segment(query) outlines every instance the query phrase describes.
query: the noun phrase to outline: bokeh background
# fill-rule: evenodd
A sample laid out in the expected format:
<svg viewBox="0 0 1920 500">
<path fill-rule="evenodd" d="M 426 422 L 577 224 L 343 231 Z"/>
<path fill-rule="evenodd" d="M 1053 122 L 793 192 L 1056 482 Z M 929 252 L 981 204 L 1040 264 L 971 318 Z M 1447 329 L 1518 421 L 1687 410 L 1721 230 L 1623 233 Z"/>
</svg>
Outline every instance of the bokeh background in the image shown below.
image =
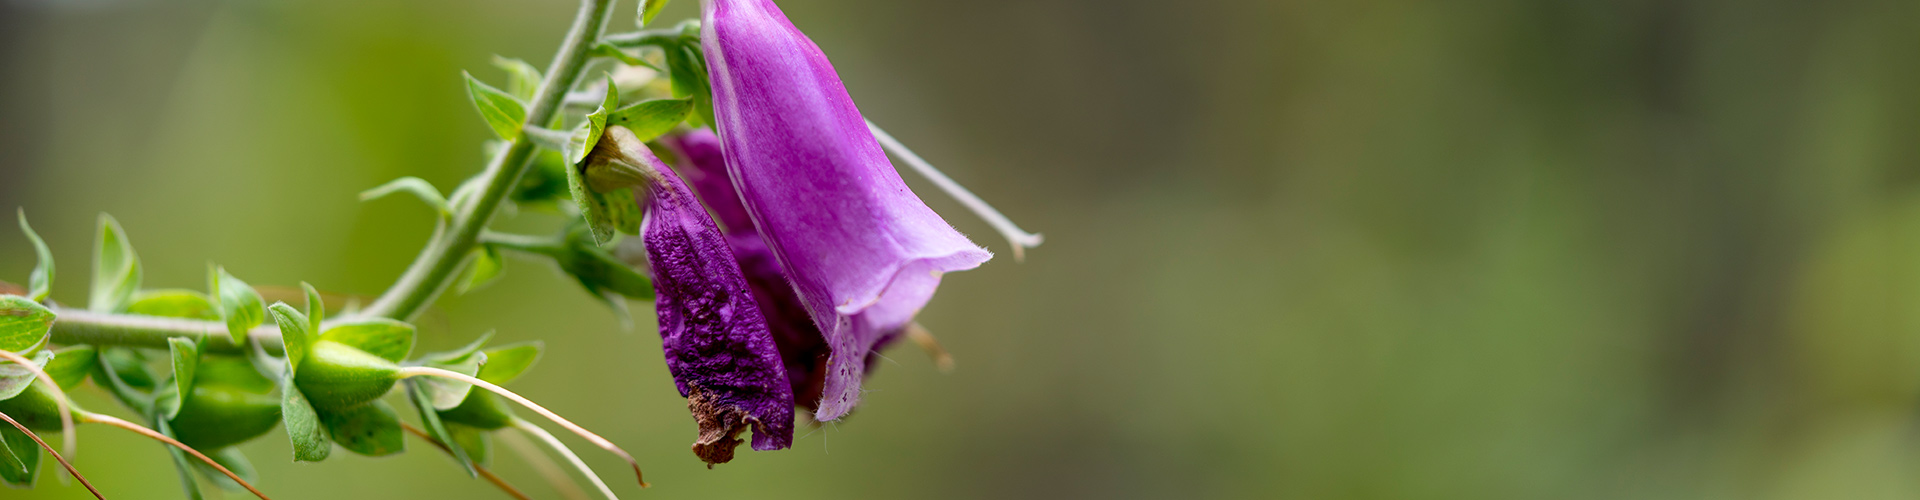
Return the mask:
<svg viewBox="0 0 1920 500">
<path fill-rule="evenodd" d="M 642 492 L 621 475 L 618 461 L 571 441 L 628 498 L 1676 498 L 1913 498 L 1920 493 L 1920 41 L 1920 3 L 1904 0 L 1457 0 L 1192 0 L 784 0 L 782 8 L 830 54 L 864 112 L 1048 241 L 1019 265 L 986 226 L 910 175 L 929 204 L 1003 257 L 978 270 L 951 275 L 922 320 L 958 358 L 958 371 L 943 375 L 911 345 L 891 350 L 860 411 L 848 421 L 807 432 L 790 451 L 751 454 L 709 471 L 686 450 L 695 430 L 665 371 L 646 304 L 631 330 L 544 263 L 516 261 L 492 289 L 444 300 L 423 323 L 422 349 L 450 348 L 490 328 L 504 341 L 546 339 L 548 356 L 515 387 L 636 452 L 656 487 Z M 23 206 L 62 264 L 56 299 L 81 301 L 94 216 L 109 211 L 127 226 L 153 285 L 199 288 L 210 259 L 259 285 L 311 281 L 327 291 L 375 296 L 411 260 L 432 224 L 429 212 L 404 199 L 357 203 L 355 192 L 409 174 L 449 187 L 478 169 L 486 130 L 463 96 L 460 70 L 503 82 L 487 61 L 495 53 L 546 63 L 576 4 L 566 0 L 0 0 L 0 208 Z M 280 431 L 246 446 L 275 498 L 499 498 L 416 441 L 406 456 L 295 465 Z M 78 466 L 113 498 L 178 498 L 175 476 L 161 447 L 111 429 L 84 431 Z M 23 282 L 32 260 L 26 241 L 0 230 L 0 279 Z M 532 494 L 556 495 L 524 461 L 502 456 L 497 469 Z M 47 472 L 38 491 L 0 491 L 5 498 L 85 498 Z M 530 212 L 502 224 L 541 231 L 561 221 Z M 661 19 L 694 16 L 695 0 L 678 0 Z M 81 402 L 111 408 L 96 390 Z"/>
</svg>

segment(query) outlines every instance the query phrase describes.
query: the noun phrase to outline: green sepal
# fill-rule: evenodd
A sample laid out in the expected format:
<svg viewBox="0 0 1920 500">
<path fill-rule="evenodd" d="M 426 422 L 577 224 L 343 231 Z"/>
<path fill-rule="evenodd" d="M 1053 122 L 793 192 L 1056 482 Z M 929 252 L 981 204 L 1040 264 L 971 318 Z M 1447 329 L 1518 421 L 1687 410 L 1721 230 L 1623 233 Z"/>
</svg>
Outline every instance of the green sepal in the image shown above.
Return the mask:
<svg viewBox="0 0 1920 500">
<path fill-rule="evenodd" d="M 637 27 L 644 28 L 653 21 L 653 20 L 666 5 L 669 0 L 644 0 L 637 11 Z"/>
<path fill-rule="evenodd" d="M 405 451 L 404 433 L 394 409 L 384 401 L 376 400 L 370 403 L 339 411 L 329 411 L 320 413 L 321 420 L 332 439 L 344 449 L 357 454 L 373 457 L 393 455 Z"/>
<path fill-rule="evenodd" d="M 410 364 L 438 368 L 471 376 L 477 375 L 480 367 L 488 362 L 487 354 L 480 350 L 491 340 L 494 333 L 490 331 L 483 334 L 470 344 L 454 350 L 428 354 Z M 446 410 L 458 406 L 472 389 L 471 384 L 435 377 L 423 378 L 418 384 L 431 400 L 433 409 Z"/>
<path fill-rule="evenodd" d="M 316 411 L 297 387 L 292 384 L 292 374 L 288 373 L 284 378 L 290 382 L 281 386 L 282 396 L 282 421 L 291 440 L 295 462 L 316 462 L 323 461 L 330 455 L 332 444 L 324 432 Z"/>
<path fill-rule="evenodd" d="M 714 120 L 711 89 L 703 57 L 696 43 L 683 39 L 681 44 L 662 48 L 669 68 L 674 97 L 692 99 L 695 109 L 693 118 L 706 125 L 713 126 Z"/>
<path fill-rule="evenodd" d="M 193 342 L 182 338 L 168 338 L 173 370 L 173 387 L 177 396 L 162 404 L 161 413 L 165 419 L 171 419 L 178 415 L 181 406 L 185 399 L 192 395 L 195 375 L 198 365 L 198 348 Z"/>
<path fill-rule="evenodd" d="M 187 498 L 193 500 L 200 500 L 205 498 L 196 479 L 192 463 L 180 449 L 170 446 L 165 446 L 176 469 L 177 475 Z M 155 430 L 169 437 L 173 437 L 177 440 L 169 426 L 164 420 L 156 422 Z"/>
<path fill-rule="evenodd" d="M 0 401 L 8 400 L 17 396 L 28 389 L 37 379 L 37 375 L 30 369 L 9 361 L 0 360 Z M 55 355 L 50 352 L 42 351 L 28 357 L 35 365 L 45 367 Z"/>
<path fill-rule="evenodd" d="M 301 285 L 305 294 L 306 302 L 305 313 L 309 321 L 309 334 L 316 337 L 324 331 L 322 325 L 325 314 L 324 302 L 319 292 L 308 283 L 302 281 Z"/>
<path fill-rule="evenodd" d="M 24 214 L 24 207 L 18 210 L 18 221 L 22 232 L 33 246 L 37 257 L 37 264 L 29 276 L 29 298 L 37 302 L 44 301 L 50 294 L 52 285 L 55 275 L 55 265 L 49 248 L 44 241 L 30 226 Z"/>
<path fill-rule="evenodd" d="M 307 316 L 283 302 L 277 302 L 268 308 L 280 330 L 283 347 L 290 375 L 297 375 L 301 365 L 317 339 L 317 335 L 310 333 L 310 324 Z"/>
<path fill-rule="evenodd" d="M 690 117 L 695 107 L 694 99 L 657 99 L 645 101 L 621 108 L 611 113 L 606 121 L 608 126 L 622 126 L 628 128 L 642 142 L 651 141 L 671 131 Z"/>
<path fill-rule="evenodd" d="M 596 244 L 584 229 L 576 227 L 569 230 L 567 237 L 567 252 L 555 256 L 557 264 L 566 272 L 574 277 L 589 292 L 610 302 L 614 301 L 610 294 L 637 300 L 650 300 L 654 298 L 654 290 L 650 279 Z"/>
<path fill-rule="evenodd" d="M 505 403 L 500 397 L 489 392 L 472 390 L 458 406 L 450 409 L 439 410 L 440 419 L 450 424 L 458 424 L 486 430 L 499 430 L 511 426 L 515 417 L 513 408 Z"/>
<path fill-rule="evenodd" d="M 120 312 L 141 285 L 141 270 L 138 258 L 119 223 L 108 214 L 102 213 L 99 217 L 99 230 L 96 242 L 92 286 L 90 292 L 89 309 L 96 312 Z"/>
<path fill-rule="evenodd" d="M 570 199 L 571 195 L 569 191 L 566 170 L 570 167 L 565 159 L 566 155 L 558 150 L 541 149 L 536 152 L 532 166 L 511 195 L 510 200 L 520 204 L 545 203 L 563 199 Z"/>
<path fill-rule="evenodd" d="M 416 331 L 414 326 L 400 321 L 382 318 L 363 318 L 340 323 L 328 330 L 321 336 L 319 340 L 336 342 L 355 348 L 396 363 L 405 360 L 415 343 Z"/>
<path fill-rule="evenodd" d="M 60 405 L 53 391 L 44 383 L 33 383 L 13 397 L 0 401 L 0 413 L 5 413 L 21 424 L 31 429 L 42 431 L 61 431 Z M 0 427 L 11 427 L 1 422 Z M 70 412 L 75 409 L 69 405 Z"/>
<path fill-rule="evenodd" d="M 17 353 L 27 353 L 44 346 L 50 335 L 50 329 L 56 318 L 55 313 L 28 297 L 9 295 L 0 295 L 0 349 Z"/>
<path fill-rule="evenodd" d="M 512 141 L 520 136 L 522 127 L 526 125 L 527 115 L 526 104 L 508 93 L 488 85 L 473 77 L 469 73 L 463 72 L 467 85 L 470 98 L 488 125 L 500 139 Z"/>
<path fill-rule="evenodd" d="M 257 471 L 248 458 L 237 448 L 231 447 L 211 452 L 202 451 L 210 458 L 244 480 L 250 483 L 259 481 Z M 244 487 L 213 468 L 201 462 L 196 461 L 192 463 L 196 470 L 216 486 L 222 490 L 235 493 L 249 493 Z"/>
<path fill-rule="evenodd" d="M 247 360 L 238 357 L 207 355 L 199 362 L 191 392 L 181 405 L 178 415 L 168 420 L 181 441 L 198 449 L 207 450 L 219 449 L 250 441 L 272 430 L 282 419 L 282 398 L 273 394 L 275 383 L 257 372 Z"/>
<path fill-rule="evenodd" d="M 484 244 L 475 249 L 458 287 L 458 293 L 465 294 L 484 287 L 501 277 L 504 271 L 504 262 L 497 248 Z"/>
<path fill-rule="evenodd" d="M 36 481 L 42 451 L 37 442 L 25 433 L 10 425 L 0 425 L 0 448 L 5 448 L 0 453 L 0 481 L 12 487 L 18 488 L 31 489 Z"/>
<path fill-rule="evenodd" d="M 421 388 L 420 379 L 407 380 L 405 386 L 409 399 L 420 418 L 427 434 L 434 439 L 448 445 L 449 455 L 466 470 L 470 477 L 477 477 L 477 472 L 471 459 L 462 447 L 456 445 L 446 426 L 438 416 L 432 402 L 432 397 Z"/>
<path fill-rule="evenodd" d="M 609 58 L 617 60 L 630 66 L 637 66 L 651 68 L 655 67 L 645 60 L 627 52 L 619 47 L 605 42 L 601 42 L 590 49 L 590 55 L 594 57 Z"/>
<path fill-rule="evenodd" d="M 96 347 L 88 345 L 75 345 L 52 351 L 53 358 L 43 366 L 43 370 L 64 390 L 70 390 L 79 386 L 95 368 L 98 360 Z"/>
<path fill-rule="evenodd" d="M 138 292 L 124 311 L 129 314 L 189 319 L 212 320 L 220 320 L 219 311 L 209 297 L 198 292 L 190 290 L 155 290 Z"/>
<path fill-rule="evenodd" d="M 294 383 L 313 407 L 323 411 L 337 411 L 365 404 L 378 399 L 389 391 L 399 379 L 400 366 L 386 359 L 338 342 L 323 340 L 313 344 L 311 350 L 302 362 Z"/>
<path fill-rule="evenodd" d="M 567 161 L 577 166 L 585 160 L 602 136 L 610 113 L 618 107 L 619 100 L 618 95 L 619 91 L 611 75 L 606 75 L 606 91 L 601 105 L 593 112 L 586 115 L 585 120 L 576 129 L 565 150 Z"/>
<path fill-rule="evenodd" d="M 123 347 L 108 347 L 97 350 L 93 376 L 97 383 L 108 390 L 117 400 L 137 413 L 143 415 L 151 414 L 155 403 L 152 395 L 147 392 L 154 388 L 155 378 L 148 369 L 141 351 Z"/>
<path fill-rule="evenodd" d="M 433 208 L 443 217 L 451 217 L 453 212 L 446 198 L 430 183 L 417 177 L 408 176 L 399 178 L 377 187 L 359 193 L 359 198 L 362 202 L 381 198 L 393 194 L 403 192 L 410 194 Z"/>
<path fill-rule="evenodd" d="M 222 267 L 209 265 L 209 291 L 217 300 L 218 311 L 221 319 L 225 322 L 235 345 L 245 346 L 248 331 L 262 324 L 266 319 L 264 299 L 250 285 L 234 276 Z"/>
<path fill-rule="evenodd" d="M 543 79 L 540 70 L 523 60 L 495 55 L 492 60 L 494 66 L 507 72 L 509 78 L 507 92 L 511 95 L 523 101 L 530 101 L 534 99 Z"/>
<path fill-rule="evenodd" d="M 500 346 L 485 350 L 487 361 L 475 376 L 483 380 L 499 385 L 504 385 L 517 378 L 537 362 L 544 350 L 544 343 L 540 341 L 531 341 Z"/>
<path fill-rule="evenodd" d="M 483 466 L 491 466 L 492 446 L 490 432 L 467 426 L 455 424 L 448 424 L 448 429 L 454 442 L 463 450 L 470 459 Z"/>
</svg>

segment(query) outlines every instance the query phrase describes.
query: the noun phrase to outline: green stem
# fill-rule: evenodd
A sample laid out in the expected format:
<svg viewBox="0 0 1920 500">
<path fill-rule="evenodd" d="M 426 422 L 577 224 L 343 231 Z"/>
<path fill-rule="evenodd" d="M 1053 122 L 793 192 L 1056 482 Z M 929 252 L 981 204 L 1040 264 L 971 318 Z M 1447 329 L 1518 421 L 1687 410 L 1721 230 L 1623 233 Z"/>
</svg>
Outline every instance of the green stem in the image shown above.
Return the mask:
<svg viewBox="0 0 1920 500">
<path fill-rule="evenodd" d="M 602 41 L 619 48 L 656 47 L 662 48 L 679 43 L 685 32 L 680 28 L 671 28 L 669 29 L 655 29 L 609 35 L 605 36 Z"/>
<path fill-rule="evenodd" d="M 507 151 L 496 156 L 481 175 L 485 188 L 473 202 L 457 208 L 452 229 L 430 242 L 399 280 L 360 314 L 410 321 L 445 290 L 458 270 L 464 266 L 481 233 L 501 204 L 532 164 L 536 145 L 523 134 L 514 139 Z M 590 48 L 596 44 L 612 14 L 613 0 L 583 0 L 575 21 L 546 75 L 528 113 L 526 123 L 537 124 L 551 123 L 566 94 L 578 81 L 590 58 Z"/>
<path fill-rule="evenodd" d="M 58 308 L 51 334 L 52 342 L 65 345 L 77 345 L 81 344 L 168 349 L 168 338 L 183 338 L 199 342 L 205 352 L 239 354 L 247 352 L 232 341 L 225 324 L 220 322 L 145 316 L 109 314 L 69 308 Z M 264 325 L 249 332 L 249 337 L 274 351 L 279 351 L 281 347 L 278 328 Z"/>
</svg>

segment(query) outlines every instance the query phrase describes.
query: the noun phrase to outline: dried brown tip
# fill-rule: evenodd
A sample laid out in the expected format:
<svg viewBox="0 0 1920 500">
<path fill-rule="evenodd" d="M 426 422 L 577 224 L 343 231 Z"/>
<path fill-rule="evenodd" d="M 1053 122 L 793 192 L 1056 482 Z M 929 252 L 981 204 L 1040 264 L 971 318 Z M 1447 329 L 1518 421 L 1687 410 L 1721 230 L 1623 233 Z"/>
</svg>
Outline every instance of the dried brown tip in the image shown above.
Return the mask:
<svg viewBox="0 0 1920 500">
<path fill-rule="evenodd" d="M 715 397 L 696 386 L 689 386 L 688 408 L 699 428 L 699 436 L 691 447 L 693 452 L 711 468 L 715 464 L 726 463 L 734 459 L 735 449 L 744 442 L 737 437 L 748 429 L 757 420 L 738 407 L 718 404 Z"/>
<path fill-rule="evenodd" d="M 950 373 L 954 370 L 955 364 L 954 359 L 950 354 L 929 331 L 917 323 L 913 323 L 908 326 L 907 331 L 908 338 L 924 350 L 929 357 L 935 362 L 937 369 L 943 373 Z"/>
</svg>

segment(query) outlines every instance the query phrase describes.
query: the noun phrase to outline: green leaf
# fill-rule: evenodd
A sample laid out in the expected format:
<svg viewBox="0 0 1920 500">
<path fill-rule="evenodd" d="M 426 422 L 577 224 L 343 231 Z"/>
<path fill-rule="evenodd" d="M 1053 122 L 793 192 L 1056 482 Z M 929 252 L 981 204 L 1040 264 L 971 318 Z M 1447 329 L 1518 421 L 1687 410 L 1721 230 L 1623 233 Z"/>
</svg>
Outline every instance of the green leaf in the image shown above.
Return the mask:
<svg viewBox="0 0 1920 500">
<path fill-rule="evenodd" d="M 578 206 L 591 236 L 597 242 L 611 242 L 616 234 L 609 207 L 604 198 L 592 192 L 578 167 L 567 170 L 569 187 L 575 202 Z"/>
<path fill-rule="evenodd" d="M 410 352 L 415 342 L 416 331 L 414 326 L 400 321 L 382 318 L 364 318 L 339 324 L 328 330 L 321 336 L 319 340 L 329 340 L 350 346 L 397 363 L 404 360 Z"/>
<path fill-rule="evenodd" d="M 52 352 L 53 358 L 43 366 L 43 370 L 64 390 L 70 390 L 78 386 L 95 368 L 98 361 L 95 347 L 87 345 L 78 345 L 60 349 Z"/>
<path fill-rule="evenodd" d="M 141 272 L 138 258 L 119 223 L 109 215 L 102 213 L 99 218 L 99 233 L 96 243 L 92 285 L 90 294 L 89 309 L 98 312 L 119 312 L 138 289 L 141 283 Z"/>
<path fill-rule="evenodd" d="M 653 65 L 642 59 L 629 53 L 614 45 L 605 42 L 601 42 L 593 47 L 590 51 L 590 55 L 594 57 L 611 58 L 619 61 L 630 66 L 636 66 L 652 68 Z"/>
<path fill-rule="evenodd" d="M 433 404 L 433 399 L 421 386 L 422 380 L 417 378 L 406 381 L 407 393 L 429 436 L 449 446 L 450 456 L 466 470 L 470 477 L 476 477 L 477 473 L 469 456 L 462 447 L 452 445 L 455 441 L 450 434 L 446 425 L 441 421 Z"/>
<path fill-rule="evenodd" d="M 521 128 L 526 124 L 527 114 L 525 103 L 507 93 L 486 84 L 463 72 L 468 86 L 469 96 L 482 116 L 498 137 L 504 140 L 513 140 L 521 135 Z"/>
<path fill-rule="evenodd" d="M 556 259 L 562 270 L 575 277 L 578 282 L 591 293 L 600 296 L 611 293 L 637 300 L 650 300 L 654 298 L 654 291 L 650 279 L 597 245 L 584 231 L 576 228 L 568 232 L 568 252 Z"/>
<path fill-rule="evenodd" d="M 655 18 L 668 2 L 668 0 L 644 0 L 637 12 L 637 25 L 642 28 L 646 27 Z"/>
<path fill-rule="evenodd" d="M 55 320 L 55 313 L 26 296 L 0 295 L 0 349 L 17 353 L 29 352 L 45 344 L 50 334 L 50 329 Z"/>
<path fill-rule="evenodd" d="M 693 98 L 686 99 L 658 99 L 646 101 L 622 108 L 611 113 L 607 120 L 608 126 L 618 125 L 628 128 L 641 141 L 651 141 L 669 132 L 690 117 L 695 107 Z"/>
<path fill-rule="evenodd" d="M 216 320 L 220 318 L 218 309 L 207 296 L 191 290 L 156 290 L 137 293 L 125 310 L 130 314 L 164 317 L 209 320 Z"/>
<path fill-rule="evenodd" d="M 9 361 L 0 361 L 0 401 L 11 399 L 28 389 L 38 377 L 32 370 Z M 43 351 L 29 358 L 37 365 L 45 366 L 53 356 L 52 353 Z"/>
<path fill-rule="evenodd" d="M 448 370 L 471 376 L 477 375 L 481 366 L 487 362 L 487 354 L 480 349 L 491 340 L 494 332 L 487 332 L 471 343 L 456 350 L 429 354 L 421 358 L 416 364 Z M 470 391 L 472 386 L 466 383 L 439 378 L 423 378 L 419 383 L 422 390 L 431 400 L 433 409 L 446 410 L 458 406 Z"/>
<path fill-rule="evenodd" d="M 456 424 L 446 424 L 454 442 L 464 451 L 466 455 L 482 465 L 490 465 L 492 456 L 490 433 L 484 430 L 468 426 Z"/>
<path fill-rule="evenodd" d="M 174 386 L 178 397 L 174 399 L 174 403 L 165 407 L 163 413 L 166 419 L 171 419 L 178 415 L 180 403 L 193 394 L 192 390 L 199 358 L 198 348 L 193 342 L 182 338 L 168 338 L 172 361 Z"/>
<path fill-rule="evenodd" d="M 205 498 L 193 473 L 192 463 L 180 449 L 170 446 L 166 446 L 187 498 L 194 500 L 200 500 Z M 156 430 L 171 438 L 177 438 L 165 421 L 156 421 Z"/>
<path fill-rule="evenodd" d="M 703 123 L 711 126 L 714 121 L 712 106 L 711 88 L 704 62 L 697 44 L 685 41 L 674 46 L 662 47 L 669 67 L 674 98 L 689 98 L 694 102 L 696 119 Z"/>
<path fill-rule="evenodd" d="M 394 409 L 384 401 L 378 400 L 343 411 L 335 411 L 319 414 L 332 439 L 344 449 L 360 455 L 375 457 L 392 455 L 405 451 L 404 434 Z"/>
<path fill-rule="evenodd" d="M 495 66 L 507 72 L 509 77 L 507 92 L 522 101 L 529 101 L 533 100 L 543 80 L 541 72 L 534 66 L 522 60 L 495 55 L 492 61 Z"/>
<path fill-rule="evenodd" d="M 280 329 L 283 346 L 290 374 L 297 372 L 298 367 L 310 351 L 318 336 L 311 333 L 309 320 L 306 316 L 283 302 L 277 302 L 268 308 Z"/>
<path fill-rule="evenodd" d="M 245 346 L 248 331 L 264 322 L 266 317 L 263 299 L 251 286 L 229 273 L 222 267 L 209 266 L 209 290 L 218 301 L 218 310 L 220 317 L 226 323 L 235 345 Z"/>
<path fill-rule="evenodd" d="M 606 75 L 606 92 L 603 97 L 603 103 L 593 112 L 586 115 L 585 119 L 576 129 L 565 150 L 567 162 L 577 166 L 583 162 L 601 138 L 611 112 L 618 107 L 618 89 L 611 75 Z"/>
<path fill-rule="evenodd" d="M 31 273 L 29 279 L 29 297 L 36 302 L 43 301 L 49 296 L 55 273 L 54 261 L 48 247 L 42 238 L 29 226 L 22 207 L 18 212 L 18 219 L 21 230 L 34 247 L 38 259 L 36 267 Z"/>
<path fill-rule="evenodd" d="M 217 463 L 250 483 L 258 481 L 258 475 L 255 468 L 243 453 L 236 447 L 230 447 L 213 452 L 204 452 Z M 248 493 L 245 488 L 212 467 L 200 462 L 194 461 L 195 468 L 204 476 L 222 490 L 237 493 Z"/>
<path fill-rule="evenodd" d="M 309 334 L 316 336 L 323 332 L 322 325 L 325 314 L 324 301 L 316 288 L 305 282 L 300 283 L 306 296 L 306 313 L 309 320 Z"/>
<path fill-rule="evenodd" d="M 283 423 L 290 438 L 294 452 L 294 460 L 300 462 L 318 462 L 324 460 L 330 455 L 331 443 L 323 429 L 316 411 L 301 392 L 292 383 L 292 375 L 290 370 L 283 378 L 286 382 L 281 388 L 283 396 L 282 403 L 282 415 Z"/>
<path fill-rule="evenodd" d="M 395 193 L 406 192 L 426 203 L 444 217 L 452 217 L 452 210 L 446 198 L 433 186 L 428 182 L 417 177 L 410 176 L 396 179 L 380 186 L 361 192 L 358 197 L 362 201 L 368 201 L 381 198 Z"/>
<path fill-rule="evenodd" d="M 486 350 L 487 361 L 475 376 L 483 380 L 499 385 L 504 385 L 521 375 L 537 361 L 544 349 L 544 342 L 532 341 L 502 346 Z"/>
<path fill-rule="evenodd" d="M 473 257 L 467 268 L 458 288 L 459 294 L 465 294 L 478 289 L 483 288 L 497 279 L 504 273 L 504 262 L 497 248 L 490 245 L 482 245 L 473 251 Z"/>
<path fill-rule="evenodd" d="M 36 480 L 41 456 L 41 449 L 31 437 L 11 425 L 0 425 L 0 444 L 5 447 L 8 453 L 0 453 L 0 480 L 11 486 L 26 488 L 31 488 Z"/>
</svg>

